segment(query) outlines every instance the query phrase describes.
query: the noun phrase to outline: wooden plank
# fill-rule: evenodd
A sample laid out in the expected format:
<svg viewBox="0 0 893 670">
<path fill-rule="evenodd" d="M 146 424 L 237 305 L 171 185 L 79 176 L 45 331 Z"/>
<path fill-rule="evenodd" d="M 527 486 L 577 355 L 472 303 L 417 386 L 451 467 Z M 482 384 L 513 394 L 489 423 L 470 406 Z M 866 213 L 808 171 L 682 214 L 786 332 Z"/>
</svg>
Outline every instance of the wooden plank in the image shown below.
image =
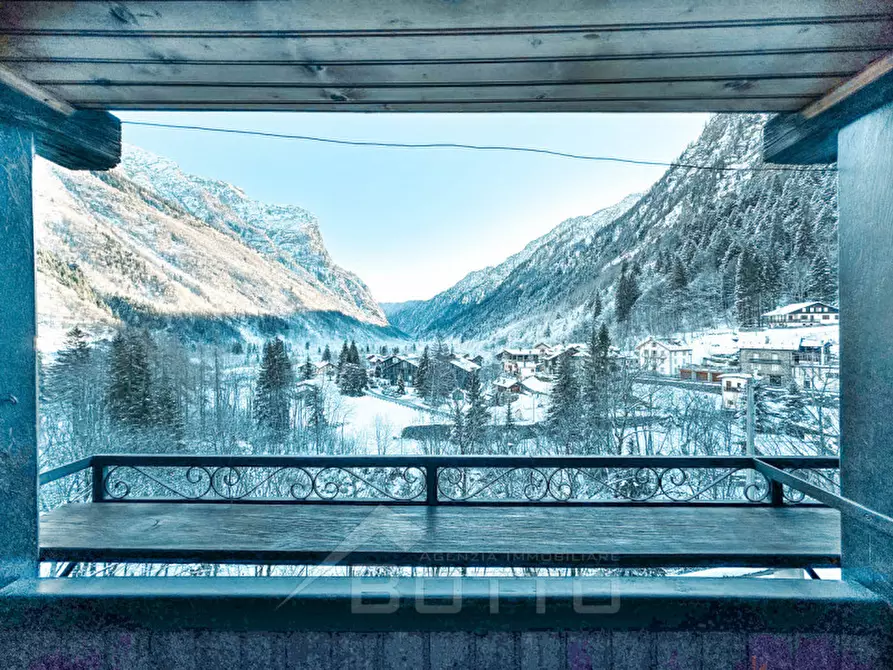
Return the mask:
<svg viewBox="0 0 893 670">
<path fill-rule="evenodd" d="M 474 634 L 463 632 L 449 632 L 429 636 L 430 656 L 430 670 L 463 670 L 474 666 Z"/>
<path fill-rule="evenodd" d="M 893 72 L 887 70 L 868 83 L 862 82 L 845 97 L 835 98 L 836 104 L 808 109 L 809 115 L 802 113 L 777 116 L 767 124 L 764 131 L 763 153 L 765 162 L 796 164 L 829 163 L 837 160 L 838 131 L 852 122 L 893 101 Z"/>
<path fill-rule="evenodd" d="M 834 563 L 839 553 L 839 516 L 836 511 L 818 507 L 806 508 L 736 507 L 732 508 L 640 507 L 382 507 L 306 505 L 238 505 L 139 503 L 68 504 L 41 517 L 41 555 L 44 560 L 161 560 L 244 562 L 320 562 L 336 551 L 344 564 L 505 565 L 624 566 L 715 565 L 796 566 Z"/>
<path fill-rule="evenodd" d="M 851 76 L 872 60 L 885 54 L 882 50 L 860 50 L 815 53 L 792 50 L 780 50 L 772 53 L 721 52 L 690 56 L 627 58 L 585 56 L 574 59 L 519 59 L 487 60 L 481 59 L 409 62 L 319 62 L 307 61 L 261 62 L 197 60 L 163 61 L 148 59 L 137 63 L 120 60 L 96 61 L 77 59 L 62 61 L 30 60 L 6 62 L 9 69 L 39 85 L 116 82 L 120 84 L 135 83 L 196 84 L 249 83 L 260 84 L 283 82 L 354 87 L 364 82 L 421 83 L 449 82 L 454 83 L 561 81 L 593 80 L 605 82 L 643 80 L 734 79 L 775 78 L 785 76 Z"/>
<path fill-rule="evenodd" d="M 626 113 L 658 113 L 683 112 L 748 113 L 793 112 L 803 104 L 803 99 L 788 99 L 735 98 L 705 99 L 694 100 L 677 100 L 673 99 L 568 101 L 560 100 L 505 102 L 475 101 L 450 102 L 434 105 L 430 103 L 413 103 L 401 104 L 321 102 L 303 103 L 269 101 L 265 102 L 181 103 L 168 102 L 157 105 L 142 103 L 122 103 L 115 106 L 115 110 L 173 111 L 281 111 L 357 113 L 362 112 L 414 112 L 489 113 L 512 112 L 563 113 L 575 112 Z M 105 109 L 106 105 L 96 104 L 95 109 Z M 81 104 L 82 108 L 91 109 L 90 105 Z"/>
<path fill-rule="evenodd" d="M 478 100 L 495 102 L 569 100 L 583 100 L 718 99 L 811 100 L 840 82 L 841 78 L 818 77 L 814 78 L 724 80 L 593 83 L 586 81 L 571 83 L 551 83 L 547 80 L 527 84 L 505 83 L 414 85 L 362 84 L 358 87 L 343 87 L 315 84 L 303 86 L 285 82 L 275 85 L 244 84 L 207 86 L 154 84 L 134 85 L 102 84 L 52 85 L 47 87 L 49 91 L 75 104 L 115 106 L 120 103 L 159 106 L 168 102 L 181 103 L 247 102 L 260 103 L 271 101 L 276 103 L 331 102 L 346 104 L 448 104 L 453 102 Z"/>
<path fill-rule="evenodd" d="M 100 30 L 116 32 L 146 30 L 156 31 L 181 30 L 186 26 L 200 27 L 205 30 L 278 30 L 298 26 L 307 30 L 337 30 L 363 27 L 369 30 L 388 30 L 417 27 L 452 29 L 463 27 L 512 27 L 520 25 L 570 25 L 584 23 L 607 25 L 674 23 L 696 24 L 717 21 L 767 21 L 793 19 L 832 20 L 836 17 L 859 16 L 890 13 L 889 4 L 882 0 L 814 0 L 802 3 L 784 3 L 773 0 L 705 0 L 694 4 L 680 0 L 627 0 L 622 3 L 602 3 L 595 7 L 588 0 L 530 0 L 521 4 L 491 0 L 459 5 L 432 0 L 354 3 L 308 0 L 299 3 L 280 0 L 252 0 L 248 2 L 224 3 L 201 0 L 186 2 L 132 1 L 110 3 L 99 0 L 68 2 L 40 0 L 23 3 L 4 3 L 0 12 L 0 23 L 19 30 Z"/>
<path fill-rule="evenodd" d="M 117 118 L 103 112 L 79 111 L 66 115 L 18 91 L 0 84 L 0 124 L 8 124 L 20 127 L 34 135 L 34 147 L 38 154 L 69 169 L 81 169 L 104 170 L 115 166 L 120 161 L 120 123 Z"/>
<path fill-rule="evenodd" d="M 16 578 L 36 576 L 38 542 L 37 505 L 37 385 L 35 275 L 35 257 L 32 200 L 32 175 L 33 141 L 31 131 L 3 125 L 2 90 L 0 92 L 0 238 L 3 242 L 3 270 L 0 274 L 0 323 L 4 324 L 0 339 L 0 452 L 3 456 L 0 472 L 0 526 L 3 530 L 3 541 L 0 545 L 0 588 Z"/>
<path fill-rule="evenodd" d="M 527 57 L 548 58 L 588 57 L 651 57 L 658 55 L 717 53 L 746 50 L 758 53 L 788 49 L 819 52 L 851 48 L 882 50 L 893 49 L 892 18 L 854 23 L 821 23 L 808 25 L 783 23 L 756 27 L 734 24 L 723 27 L 699 27 L 694 40 L 691 27 L 683 25 L 660 29 L 638 28 L 629 31 L 593 30 L 582 28 L 576 31 L 413 35 L 404 33 L 358 34 L 354 36 L 298 33 L 151 33 L 144 35 L 107 36 L 93 33 L 56 35 L 8 34 L 0 44 L 0 56 L 4 59 L 100 59 L 165 61 L 202 60 L 280 62 L 286 60 L 316 62 L 338 60 L 361 61 L 411 61 L 437 59 L 483 58 L 490 59 Z"/>
</svg>

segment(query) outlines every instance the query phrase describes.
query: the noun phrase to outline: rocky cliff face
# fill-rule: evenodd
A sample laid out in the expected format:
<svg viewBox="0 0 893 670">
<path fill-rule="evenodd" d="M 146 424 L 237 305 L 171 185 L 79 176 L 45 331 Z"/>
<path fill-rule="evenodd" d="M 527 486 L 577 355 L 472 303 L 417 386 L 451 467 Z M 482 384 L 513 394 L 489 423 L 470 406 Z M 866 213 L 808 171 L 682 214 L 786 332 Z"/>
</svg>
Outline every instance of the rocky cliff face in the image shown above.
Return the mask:
<svg viewBox="0 0 893 670">
<path fill-rule="evenodd" d="M 315 217 L 299 207 L 266 204 L 252 199 L 232 185 L 183 173 L 173 162 L 133 147 L 126 148 L 121 167 L 105 173 L 70 172 L 38 159 L 35 180 L 35 206 L 38 246 L 38 283 L 42 336 L 49 345 L 59 332 L 75 324 L 103 331 L 129 320 L 172 329 L 184 324 L 199 334 L 204 324 L 225 324 L 225 334 L 289 327 L 302 336 L 341 337 L 364 332 L 390 334 L 386 317 L 360 278 L 335 264 L 326 249 Z"/>
</svg>

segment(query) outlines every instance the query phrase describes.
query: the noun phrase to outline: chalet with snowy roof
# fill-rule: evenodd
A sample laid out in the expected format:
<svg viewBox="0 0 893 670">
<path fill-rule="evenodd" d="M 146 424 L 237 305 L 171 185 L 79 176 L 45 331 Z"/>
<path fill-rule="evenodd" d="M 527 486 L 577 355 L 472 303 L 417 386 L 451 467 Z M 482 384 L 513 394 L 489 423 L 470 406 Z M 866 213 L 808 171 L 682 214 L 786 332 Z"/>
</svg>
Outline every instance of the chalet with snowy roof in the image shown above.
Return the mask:
<svg viewBox="0 0 893 670">
<path fill-rule="evenodd" d="M 379 365 L 379 376 L 392 384 L 397 384 L 401 378 L 406 385 L 413 385 L 415 377 L 418 371 L 419 363 L 419 358 L 398 354 L 394 354 L 385 358 Z"/>
<path fill-rule="evenodd" d="M 457 388 L 465 388 L 472 373 L 476 372 L 481 366 L 472 360 L 459 355 L 452 355 L 448 360 L 455 376 L 455 384 Z"/>
<path fill-rule="evenodd" d="M 774 327 L 787 327 L 809 325 L 834 325 L 839 323 L 839 309 L 827 303 L 816 301 L 807 301 L 780 307 L 763 314 L 762 317 L 765 324 Z"/>
<path fill-rule="evenodd" d="M 324 376 L 331 377 L 334 373 L 334 366 L 328 361 L 320 361 L 313 364 L 314 368 L 314 375 L 318 377 Z"/>
<path fill-rule="evenodd" d="M 635 349 L 640 367 L 645 370 L 668 376 L 674 376 L 679 375 L 681 368 L 692 365 L 692 348 L 678 340 L 648 337 L 637 345 Z"/>
<path fill-rule="evenodd" d="M 553 375 L 557 374 L 561 361 L 568 356 L 573 357 L 578 354 L 586 352 L 586 345 L 580 344 L 568 344 L 554 347 L 547 353 L 542 356 L 540 364 L 537 367 L 537 372 L 548 375 Z"/>
<path fill-rule="evenodd" d="M 546 352 L 541 349 L 532 348 L 530 349 L 505 349 L 497 356 L 502 364 L 503 370 L 506 374 L 518 376 L 524 376 L 534 373 L 543 359 Z"/>
<path fill-rule="evenodd" d="M 787 386 L 794 378 L 794 368 L 803 365 L 826 365 L 829 361 L 831 343 L 817 338 L 807 338 L 797 334 L 771 330 L 743 335 L 739 339 L 739 360 L 742 373 L 750 375 L 756 374 L 762 376 L 769 386 Z"/>
</svg>

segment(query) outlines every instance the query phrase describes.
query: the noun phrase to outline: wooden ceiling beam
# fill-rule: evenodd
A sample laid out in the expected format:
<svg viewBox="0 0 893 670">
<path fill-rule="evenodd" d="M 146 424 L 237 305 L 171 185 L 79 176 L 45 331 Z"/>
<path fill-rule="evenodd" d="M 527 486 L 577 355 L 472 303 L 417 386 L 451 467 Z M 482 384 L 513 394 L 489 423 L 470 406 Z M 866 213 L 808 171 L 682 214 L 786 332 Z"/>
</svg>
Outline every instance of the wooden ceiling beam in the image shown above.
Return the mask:
<svg viewBox="0 0 893 670">
<path fill-rule="evenodd" d="M 25 129 L 33 133 L 36 152 L 43 157 L 66 168 L 78 170 L 107 170 L 119 164 L 121 152 L 121 129 L 119 119 L 105 112 L 97 111 L 76 110 L 66 102 L 6 70 L 0 68 L 0 124 L 8 124 Z"/>
<path fill-rule="evenodd" d="M 837 137 L 840 129 L 861 117 L 893 101 L 893 51 L 873 62 L 861 72 L 794 114 L 779 115 L 767 124 L 764 133 L 763 153 L 765 162 L 789 164 L 807 164 L 832 163 L 837 160 Z"/>
</svg>

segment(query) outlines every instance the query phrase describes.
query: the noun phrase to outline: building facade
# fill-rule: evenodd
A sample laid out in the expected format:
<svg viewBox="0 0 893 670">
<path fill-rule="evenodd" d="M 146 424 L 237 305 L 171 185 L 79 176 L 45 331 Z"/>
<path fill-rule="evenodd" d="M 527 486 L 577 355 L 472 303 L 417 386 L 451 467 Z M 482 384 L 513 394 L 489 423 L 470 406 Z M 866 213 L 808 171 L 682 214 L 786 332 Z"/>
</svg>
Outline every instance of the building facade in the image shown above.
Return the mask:
<svg viewBox="0 0 893 670">
<path fill-rule="evenodd" d="M 662 340 L 653 337 L 649 337 L 636 346 L 635 349 L 639 365 L 642 369 L 666 376 L 674 376 L 679 375 L 681 368 L 692 366 L 692 348 L 676 340 Z"/>
<path fill-rule="evenodd" d="M 765 313 L 762 316 L 764 323 L 772 327 L 790 327 L 808 325 L 835 325 L 839 323 L 839 312 L 837 308 L 826 303 L 815 301 L 810 301 L 783 306 Z"/>
</svg>

